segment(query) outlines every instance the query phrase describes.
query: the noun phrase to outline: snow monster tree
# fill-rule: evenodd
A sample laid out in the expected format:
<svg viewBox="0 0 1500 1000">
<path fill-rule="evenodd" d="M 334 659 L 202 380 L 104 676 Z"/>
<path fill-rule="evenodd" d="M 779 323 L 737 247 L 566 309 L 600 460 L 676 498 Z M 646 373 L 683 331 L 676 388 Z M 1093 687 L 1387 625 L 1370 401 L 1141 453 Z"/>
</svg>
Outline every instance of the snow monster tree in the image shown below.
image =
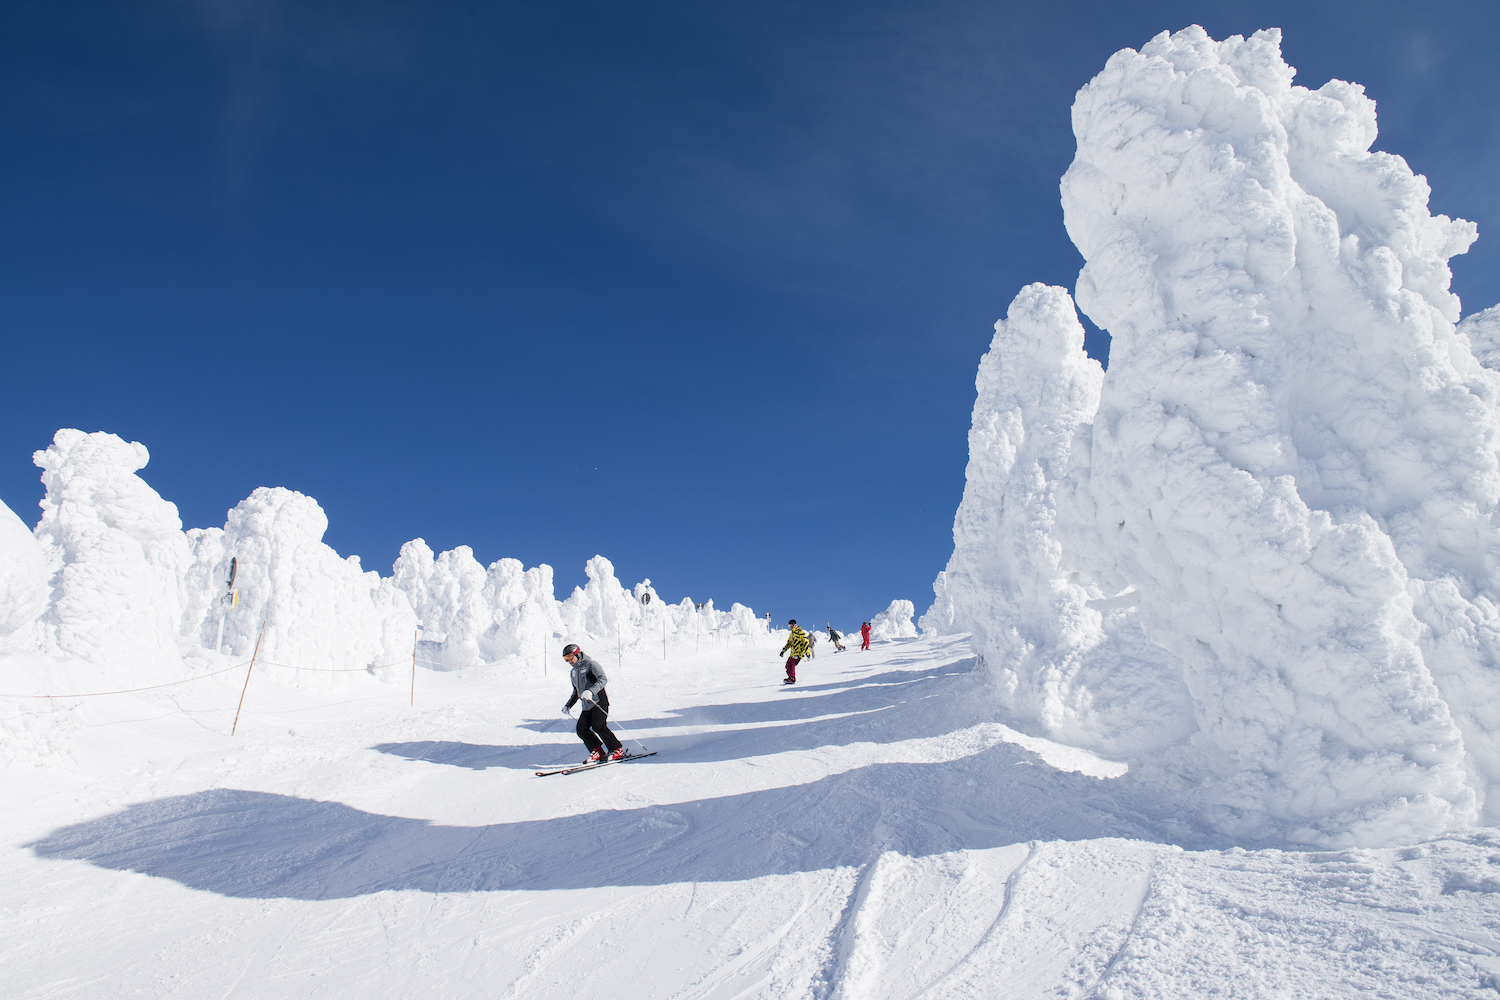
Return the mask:
<svg viewBox="0 0 1500 1000">
<path fill-rule="evenodd" d="M 1018 296 L 980 367 L 967 489 L 955 523 L 955 550 L 925 622 L 969 632 L 1011 715 L 1053 738 L 1126 757 L 1133 771 L 1233 838 L 1339 845 L 1406 841 L 1477 821 L 1500 822 L 1500 615 L 1496 606 L 1500 526 L 1500 372 L 1489 369 L 1498 325 L 1492 312 L 1462 322 L 1447 263 L 1476 239 L 1474 225 L 1428 212 L 1429 186 L 1398 156 L 1369 150 L 1376 136 L 1375 106 L 1359 86 L 1333 80 L 1316 91 L 1293 85 L 1276 30 L 1216 42 L 1196 26 L 1116 54 L 1074 102 L 1077 156 L 1061 182 L 1066 227 L 1087 262 L 1077 281 L 1077 305 L 1112 337 L 1107 375 L 1082 353 L 1082 333 L 1065 290 L 1031 286 Z"/>
</svg>

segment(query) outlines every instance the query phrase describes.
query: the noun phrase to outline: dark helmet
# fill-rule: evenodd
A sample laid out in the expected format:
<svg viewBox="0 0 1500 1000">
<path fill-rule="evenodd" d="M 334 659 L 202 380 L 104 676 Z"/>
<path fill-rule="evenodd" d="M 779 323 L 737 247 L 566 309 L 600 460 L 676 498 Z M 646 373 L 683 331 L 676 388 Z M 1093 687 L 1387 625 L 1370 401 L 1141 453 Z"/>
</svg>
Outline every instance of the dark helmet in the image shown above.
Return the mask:
<svg viewBox="0 0 1500 1000">
<path fill-rule="evenodd" d="M 792 619 L 787 623 L 791 626 L 795 626 L 798 622 L 794 619 Z"/>
<path fill-rule="evenodd" d="M 570 643 L 563 648 L 562 655 L 565 658 L 580 652 L 579 646 Z"/>
</svg>

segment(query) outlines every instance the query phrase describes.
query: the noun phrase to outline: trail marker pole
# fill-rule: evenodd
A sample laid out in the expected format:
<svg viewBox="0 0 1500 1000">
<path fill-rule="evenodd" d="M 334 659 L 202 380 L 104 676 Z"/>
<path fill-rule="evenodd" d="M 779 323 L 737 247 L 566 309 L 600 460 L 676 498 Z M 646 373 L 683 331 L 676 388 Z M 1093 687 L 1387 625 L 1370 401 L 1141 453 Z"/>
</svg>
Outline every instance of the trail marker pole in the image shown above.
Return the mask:
<svg viewBox="0 0 1500 1000">
<path fill-rule="evenodd" d="M 665 663 L 667 659 L 667 637 L 666 616 L 663 614 L 662 622 L 663 626 L 663 657 Z"/>
<path fill-rule="evenodd" d="M 412 664 L 410 705 L 414 707 L 415 678 L 416 674 L 418 643 L 420 634 L 420 630 L 414 632 L 414 642 Z"/>
<path fill-rule="evenodd" d="M 255 660 L 258 656 L 258 650 L 267 623 L 264 619 L 262 625 L 247 673 L 232 729 L 231 735 L 234 736 L 237 731 L 237 724 L 240 714 Z"/>
</svg>

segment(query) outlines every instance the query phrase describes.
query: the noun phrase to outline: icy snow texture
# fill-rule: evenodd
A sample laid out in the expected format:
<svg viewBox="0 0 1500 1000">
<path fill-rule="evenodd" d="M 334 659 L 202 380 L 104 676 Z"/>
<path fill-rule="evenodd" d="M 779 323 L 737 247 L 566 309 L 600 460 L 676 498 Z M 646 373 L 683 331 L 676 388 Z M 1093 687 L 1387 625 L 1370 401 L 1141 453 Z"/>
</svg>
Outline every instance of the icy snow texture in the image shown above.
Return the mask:
<svg viewBox="0 0 1500 1000">
<path fill-rule="evenodd" d="M 663 640 L 689 642 L 696 636 L 729 643 L 766 641 L 771 637 L 767 622 L 756 617 L 752 610 L 735 602 L 728 612 L 715 610 L 710 600 L 701 613 L 689 598 L 673 606 L 662 601 L 647 579 L 628 591 L 617 580 L 612 563 L 602 556 L 594 556 L 585 567 L 587 586 L 575 590 L 559 607 L 568 637 L 586 647 L 592 641 L 597 649 L 616 644 L 618 635 L 626 648 L 659 649 Z M 652 596 L 649 605 L 642 600 L 648 593 Z"/>
<path fill-rule="evenodd" d="M 57 431 L 52 446 L 33 455 L 47 490 L 35 536 L 42 548 L 50 578 L 50 605 L 35 627 L 37 651 L 73 657 L 98 665 L 109 664 L 117 680 L 148 678 L 178 657 L 175 640 L 185 597 L 183 578 L 191 556 L 176 509 L 134 474 L 150 460 L 148 450 L 139 443 L 127 443 L 115 435 L 66 429 Z"/>
<path fill-rule="evenodd" d="M 518 560 L 504 559 L 483 568 L 464 545 L 435 557 L 423 539 L 406 543 L 394 567 L 393 584 L 407 596 L 427 632 L 435 636 L 433 652 L 440 663 L 456 666 L 514 656 L 530 659 L 546 649 L 556 658 L 562 642 L 573 642 L 598 650 L 636 649 L 659 653 L 664 633 L 669 643 L 708 639 L 731 642 L 767 640 L 768 627 L 749 610 L 736 603 L 729 612 L 717 611 L 709 600 L 700 613 L 688 598 L 676 605 L 663 603 L 648 579 L 628 590 L 617 578 L 611 561 L 596 555 L 584 566 L 588 583 L 560 602 L 554 599 L 553 569 L 546 564 L 526 571 Z M 649 605 L 641 599 L 650 593 Z"/>
<path fill-rule="evenodd" d="M 1397 156 L 1373 152 L 1375 107 L 1358 86 L 1333 80 L 1316 92 L 1292 85 L 1275 30 L 1216 43 L 1197 27 L 1115 54 L 1073 106 L 1078 155 L 1061 183 L 1066 226 L 1087 262 L 1077 281 L 1078 304 L 1112 336 L 1110 371 L 1094 391 L 1063 292 L 1032 287 L 1019 296 L 986 361 L 1002 368 L 990 386 L 982 368 L 968 490 L 955 525 L 955 557 L 935 586 L 934 627 L 968 628 L 1013 711 L 1076 745 L 1124 750 L 1137 773 L 1164 782 L 1219 828 L 1236 835 L 1328 843 L 1378 843 L 1431 834 L 1479 818 L 1500 819 L 1500 692 L 1495 611 L 1498 375 L 1476 361 L 1495 357 L 1497 318 L 1483 313 L 1460 329 L 1447 261 L 1475 239 L 1474 225 L 1428 213 L 1428 186 Z M 1162 706 L 1176 745 L 1162 753 L 1128 723 L 1153 701 Z M 1192 702 L 1191 737 L 1175 732 L 1180 683 Z M 1118 656 L 1106 650 L 1112 637 L 1135 645 Z M 1133 703 L 1122 715 L 1098 707 Z"/>
<path fill-rule="evenodd" d="M 1488 309 L 1465 318 L 1458 326 L 1458 332 L 1469 339 L 1471 349 L 1476 359 L 1485 367 L 1494 370 L 1500 370 L 1500 306 L 1493 306 Z"/>
<path fill-rule="evenodd" d="M 1138 758 L 1189 735 L 1195 727 L 1189 696 L 1179 671 L 1172 671 L 1166 652 L 1146 642 L 1130 596 L 1109 602 L 1098 588 L 1081 583 L 1064 548 L 1066 529 L 1058 526 L 1059 506 L 1077 505 L 1073 495 L 1087 480 L 1090 433 L 1104 378 L 1103 368 L 1083 352 L 1084 332 L 1066 290 L 1034 283 L 1017 295 L 979 366 L 965 493 L 955 519 L 955 553 L 934 586 L 938 599 L 923 620 L 923 629 L 943 633 L 971 630 L 975 647 L 995 674 L 1004 707 L 1012 717 L 1040 723 L 1051 736 L 1109 754 Z M 1090 537 L 1070 549 L 1097 549 Z"/>
<path fill-rule="evenodd" d="M 247 659 L 255 652 L 274 679 L 301 687 L 327 688 L 349 674 L 372 670 L 390 681 L 406 676 L 419 628 L 426 628 L 417 654 L 421 666 L 445 668 L 558 653 L 564 640 L 660 653 L 663 643 L 755 644 L 769 641 L 767 624 L 738 603 L 728 612 L 692 604 L 665 605 L 647 580 L 627 590 L 601 555 L 588 563 L 589 584 L 561 603 L 554 598 L 553 569 L 504 558 L 484 568 L 465 545 L 436 556 L 421 538 L 405 544 L 389 578 L 363 570 L 357 557 L 342 558 L 322 540 L 329 521 L 315 499 L 285 488 L 260 488 L 230 511 L 224 527 L 183 531 L 175 509 L 136 475 L 149 459 L 145 447 L 110 434 L 61 430 L 50 449 L 35 456 L 47 488 L 43 519 L 33 535 L 7 507 L 0 514 L 0 653 L 43 655 L 10 661 L 13 682 L 53 695 L 174 679 Z M 238 607 L 225 604 L 231 561 L 237 560 Z M 4 750 L 11 760 L 23 756 L 12 739 Z M 79 671 L 79 660 L 101 671 Z"/>
<path fill-rule="evenodd" d="M 48 575 L 46 555 L 30 530 L 8 506 L 0 501 L 0 637 L 10 636 L 30 624 L 45 610 L 48 600 Z"/>
<path fill-rule="evenodd" d="M 870 620 L 872 639 L 914 638 L 918 631 L 912 621 L 916 609 L 911 601 L 898 599 L 891 602 L 885 611 L 878 613 Z"/>
<path fill-rule="evenodd" d="M 553 594 L 552 568 L 545 565 L 525 571 L 518 560 L 502 559 L 485 568 L 474 558 L 470 547 L 460 546 L 435 557 L 430 547 L 420 537 L 404 545 L 393 569 L 393 584 L 406 594 L 427 632 L 437 635 L 439 662 L 456 666 L 540 653 L 545 640 L 561 631 L 562 623 Z"/>
<path fill-rule="evenodd" d="M 223 593 L 230 557 L 239 560 L 235 586 L 240 592 L 239 608 L 225 615 L 224 652 L 241 659 L 251 657 L 260 636 L 259 658 L 271 663 L 298 668 L 297 683 L 324 687 L 335 682 L 333 671 L 352 671 L 409 661 L 416 619 L 405 599 L 376 573 L 362 571 L 357 557 L 342 558 L 321 540 L 329 521 L 314 499 L 288 489 L 262 487 L 230 511 L 223 531 L 211 529 L 195 535 L 198 564 L 212 567 L 204 586 L 215 595 Z M 202 645 L 212 647 L 218 628 L 218 610 L 210 609 L 195 630 Z"/>
</svg>

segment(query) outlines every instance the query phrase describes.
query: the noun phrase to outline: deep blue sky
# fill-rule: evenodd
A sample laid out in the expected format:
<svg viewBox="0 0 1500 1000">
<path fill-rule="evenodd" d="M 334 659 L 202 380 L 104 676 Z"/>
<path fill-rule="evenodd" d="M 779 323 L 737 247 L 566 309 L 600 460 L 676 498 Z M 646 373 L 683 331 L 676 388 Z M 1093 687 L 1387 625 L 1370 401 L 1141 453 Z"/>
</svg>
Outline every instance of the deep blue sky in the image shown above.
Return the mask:
<svg viewBox="0 0 1500 1000">
<path fill-rule="evenodd" d="M 1380 148 L 1400 154 L 1432 181 L 1434 210 L 1478 221 L 1482 239 L 1454 268 L 1467 313 L 1500 301 L 1500 109 L 1494 4 L 1324 3 L 625 2 L 69 2 L 14 0 L 0 8 L 0 310 L 0 498 L 31 524 L 42 492 L 30 455 L 61 426 L 110 431 L 150 447 L 145 479 L 180 508 L 186 526 L 212 526 L 257 485 L 283 485 L 317 497 L 331 517 L 326 542 L 385 574 L 405 539 L 554 565 L 562 598 L 595 552 L 609 556 L 627 583 L 649 575 L 667 597 L 746 602 L 777 617 L 854 622 L 905 596 L 923 610 L 951 549 L 951 518 L 961 495 L 975 367 L 1011 297 L 1034 279 L 1072 287 L 1081 261 L 1063 231 L 1057 184 L 1073 153 L 1069 105 L 1112 52 L 1197 21 L 1217 37 L 1278 25 L 1301 84 L 1357 80 L 1380 103 Z"/>
</svg>

